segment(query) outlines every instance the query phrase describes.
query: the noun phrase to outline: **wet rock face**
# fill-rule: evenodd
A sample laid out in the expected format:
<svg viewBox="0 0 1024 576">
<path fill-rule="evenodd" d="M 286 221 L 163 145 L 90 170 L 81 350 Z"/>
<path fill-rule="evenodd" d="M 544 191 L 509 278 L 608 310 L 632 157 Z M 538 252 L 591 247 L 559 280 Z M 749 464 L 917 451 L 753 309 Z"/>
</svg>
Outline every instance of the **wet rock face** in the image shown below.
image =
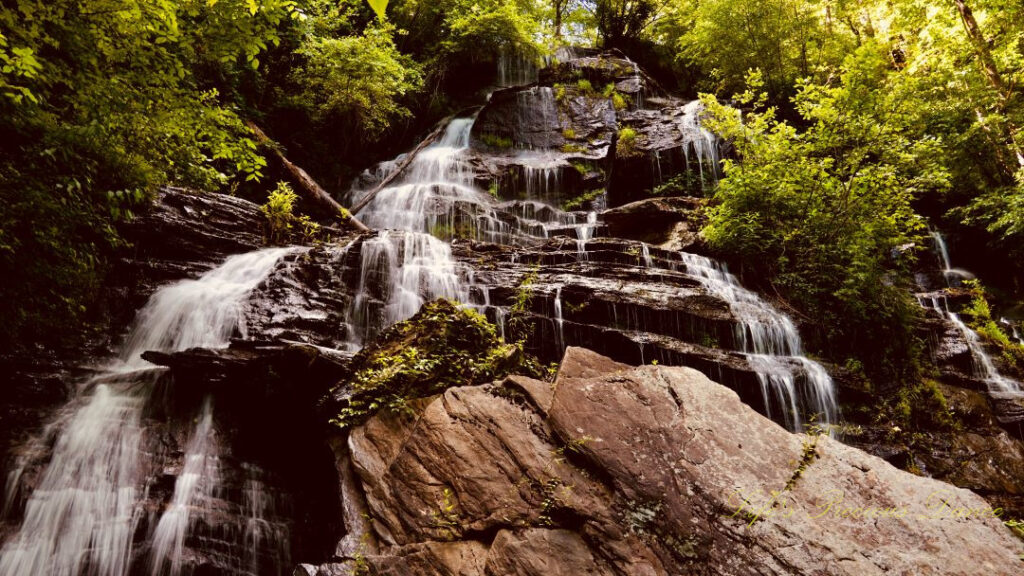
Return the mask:
<svg viewBox="0 0 1024 576">
<path fill-rule="evenodd" d="M 530 184 L 530 171 L 557 169 L 561 183 L 569 185 L 559 202 L 592 191 L 607 191 L 609 205 L 616 206 L 642 198 L 654 188 L 671 180 L 674 195 L 700 195 L 718 176 L 718 159 L 724 151 L 722 143 L 700 127 L 701 103 L 681 101 L 666 95 L 631 61 L 615 51 L 603 53 L 582 53 L 540 71 L 538 84 L 496 91 L 477 116 L 472 131 L 473 154 L 484 188 L 494 182 L 502 198 L 518 198 Z M 634 135 L 623 139 L 625 127 Z M 571 174 L 574 168 L 583 178 Z"/>
<path fill-rule="evenodd" d="M 297 574 L 338 575 L 357 566 L 371 574 L 766 574 L 1014 573 L 1024 546 L 996 519 L 984 515 L 989 505 L 971 492 L 900 471 L 881 460 L 828 438 L 791 434 L 746 407 L 734 393 L 689 368 L 627 367 L 581 349 L 569 348 L 555 384 L 512 382 L 456 388 L 422 404 L 416 417 L 375 417 L 351 433 L 346 446 L 368 517 L 361 554 L 329 564 L 300 566 Z M 774 490 L 778 506 L 769 504 Z"/>
<path fill-rule="evenodd" d="M 254 250 L 263 244 L 264 217 L 254 203 L 226 195 L 201 193 L 178 188 L 166 187 L 158 190 L 156 202 L 120 227 L 119 232 L 130 245 L 112 265 L 99 305 L 103 310 L 104 323 L 98 331 L 83 336 L 84 346 L 71 349 L 40 348 L 32 353 L 15 356 L 0 355 L 0 422 L 0 477 L 5 477 L 9 449 L 24 441 L 41 426 L 44 419 L 73 393 L 75 384 L 87 378 L 91 371 L 89 367 L 103 361 L 134 317 L 135 312 L 158 286 L 177 280 L 196 276 L 213 267 L 229 255 Z"/>
<path fill-rule="evenodd" d="M 187 462 L 185 457 L 197 408 L 207 401 L 213 407 L 212 472 L 206 472 L 200 481 L 201 498 L 192 504 L 191 522 L 184 541 L 182 561 L 186 573 L 234 576 L 271 576 L 289 572 L 296 558 L 330 558 L 341 530 L 342 512 L 336 472 L 324 428 L 315 415 L 316 402 L 328 388 L 348 374 L 349 356 L 306 344 L 244 341 L 222 350 L 192 349 L 175 353 L 145 353 L 144 358 L 169 370 L 159 379 L 154 397 L 166 399 L 151 406 L 147 416 L 147 461 L 152 479 L 136 534 L 138 545 L 134 562 L 141 574 L 148 563 L 157 522 L 172 499 Z"/>
<path fill-rule="evenodd" d="M 685 102 L 670 99 L 662 102 L 656 110 L 642 109 L 624 111 L 620 117 L 620 138 L 626 129 L 636 135 L 628 142 L 624 139 L 618 140 L 609 185 L 609 205 L 618 206 L 646 198 L 661 185 L 668 187 L 662 194 L 696 196 L 705 196 L 713 187 L 721 173 L 719 162 L 728 152 L 728 145 L 701 127 L 702 105 L 699 101 Z"/>
<path fill-rule="evenodd" d="M 125 306 L 129 312 L 136 309 L 155 287 L 174 280 L 195 276 L 211 268 L 229 255 L 251 251 L 263 245 L 265 218 L 257 205 L 246 200 L 223 194 L 213 194 L 172 187 L 158 189 L 156 201 L 133 219 L 122 225 L 121 233 L 132 246 L 123 260 L 117 263 L 111 275 L 116 282 L 125 286 L 143 285 L 148 289 L 133 297 L 143 299 L 134 306 Z"/>
<path fill-rule="evenodd" d="M 247 323 L 250 338 L 267 340 L 284 339 L 333 348 L 343 348 L 352 335 L 347 320 L 356 288 L 359 282 L 361 261 L 359 250 L 351 250 L 354 240 L 342 239 L 337 242 L 319 246 L 287 256 L 268 279 L 252 292 L 247 309 Z"/>
<path fill-rule="evenodd" d="M 674 250 L 692 250 L 700 241 L 701 211 L 705 203 L 702 199 L 690 197 L 665 197 L 644 199 L 601 212 L 601 218 L 607 227 L 608 236 L 636 240 Z"/>
</svg>

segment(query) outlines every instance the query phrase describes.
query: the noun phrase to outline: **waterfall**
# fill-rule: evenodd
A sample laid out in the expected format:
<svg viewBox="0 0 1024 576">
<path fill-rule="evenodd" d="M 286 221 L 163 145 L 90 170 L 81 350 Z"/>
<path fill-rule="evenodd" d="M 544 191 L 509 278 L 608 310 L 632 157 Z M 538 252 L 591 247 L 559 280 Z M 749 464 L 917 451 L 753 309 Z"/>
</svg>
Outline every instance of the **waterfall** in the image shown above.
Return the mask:
<svg viewBox="0 0 1024 576">
<path fill-rule="evenodd" d="M 1021 391 L 1019 383 L 1002 375 L 987 352 L 979 335 L 964 323 L 957 313 L 950 311 L 947 299 L 931 296 L 926 298 L 919 296 L 918 301 L 925 308 L 929 307 L 950 322 L 960 333 L 966 343 L 972 359 L 973 375 L 985 383 L 990 391 L 1005 392 Z M 952 287 L 958 285 L 961 279 L 974 278 L 970 272 L 952 267 L 946 243 L 941 234 L 935 230 L 930 232 L 942 266 L 942 272 L 948 286 Z"/>
<path fill-rule="evenodd" d="M 529 84 L 536 81 L 538 76 L 538 68 L 536 60 L 518 52 L 502 50 L 499 55 L 497 65 L 499 86 L 506 87 Z"/>
<path fill-rule="evenodd" d="M 597 225 L 597 213 L 593 211 L 587 212 L 586 223 L 578 224 L 575 227 L 577 239 L 578 260 L 586 260 L 586 243 L 592 238 L 594 230 Z"/>
<path fill-rule="evenodd" d="M 1016 324 L 1010 323 L 1006 321 L 1009 325 L 1011 329 L 1012 334 L 1012 338 L 1019 344 L 1024 345 L 1024 336 L 1022 336 Z"/>
<path fill-rule="evenodd" d="M 936 231 L 930 231 L 930 234 L 935 244 L 937 253 L 938 253 L 942 267 L 942 272 L 947 284 L 951 286 L 958 285 L 961 279 L 969 279 L 975 277 L 971 273 L 965 270 L 952 267 L 946 243 L 942 235 Z"/>
<path fill-rule="evenodd" d="M 262 471 L 257 467 L 250 465 L 243 465 L 248 473 L 243 489 L 243 510 L 246 522 L 243 537 L 245 548 L 245 555 L 242 559 L 241 570 L 247 570 L 253 574 L 260 574 L 260 554 L 269 555 L 279 573 L 287 567 L 289 560 L 289 532 L 286 526 L 268 521 L 267 517 L 274 511 L 274 499 L 265 489 L 261 476 Z"/>
<path fill-rule="evenodd" d="M 565 347 L 564 332 L 564 322 L 562 308 L 562 301 L 561 296 L 562 286 L 556 286 L 553 298 L 553 312 L 554 324 L 556 331 L 556 348 L 563 351 Z"/>
<path fill-rule="evenodd" d="M 690 152 L 691 148 L 698 165 L 698 174 L 701 181 L 701 190 L 705 190 L 705 169 L 712 182 L 717 183 L 719 178 L 720 157 L 719 148 L 719 140 L 714 134 L 704 128 L 701 123 L 701 116 L 704 110 L 703 105 L 698 99 L 685 105 L 683 109 L 684 113 L 678 122 L 678 128 L 683 137 L 684 144 L 683 149 L 687 174 L 690 173 Z"/>
<path fill-rule="evenodd" d="M 815 415 L 823 425 L 836 423 L 840 417 L 834 383 L 822 366 L 804 356 L 800 337 L 793 322 L 785 315 L 777 311 L 756 294 L 742 287 L 736 277 L 729 273 L 724 266 L 706 257 L 680 252 L 681 264 L 688 275 L 696 277 L 707 290 L 728 303 L 736 321 L 734 333 L 738 348 L 748 354 L 749 363 L 758 376 L 767 413 L 772 416 L 772 400 L 783 409 L 781 416 L 789 430 L 800 431 L 803 426 L 801 411 Z M 799 390 L 798 379 L 802 375 L 804 383 L 803 392 Z M 649 252 L 644 255 L 645 262 L 650 260 Z M 799 374 L 792 368 L 799 365 Z"/>
<path fill-rule="evenodd" d="M 178 576 L 181 572 L 185 537 L 190 524 L 190 515 L 193 509 L 210 497 L 217 483 L 219 470 L 215 443 L 212 438 L 213 428 L 212 399 L 206 397 L 195 429 L 187 445 L 183 469 L 177 478 L 171 503 L 160 518 L 152 538 L 152 553 L 150 558 L 153 576 L 164 574 Z M 165 565 L 170 567 L 164 571 Z"/>
<path fill-rule="evenodd" d="M 439 298 L 446 298 L 461 302 L 469 302 L 468 290 L 448 244 L 428 234 L 411 232 L 399 232 L 384 230 L 361 244 L 360 282 L 349 312 L 350 324 L 352 328 L 349 345 L 351 349 L 357 350 L 382 329 L 413 316 L 424 302 Z"/>
<path fill-rule="evenodd" d="M 51 456 L 38 485 L 26 501 L 23 521 L 0 550 L 0 576 L 48 575 L 53 576 L 77 576 L 84 573 L 97 576 L 125 576 L 129 571 L 134 533 L 139 519 L 139 499 L 145 483 L 141 462 L 142 414 L 157 372 L 139 356 L 148 349 L 174 351 L 197 347 L 224 347 L 236 330 L 244 335 L 243 306 L 248 293 L 267 277 L 280 259 L 293 249 L 275 248 L 234 256 L 198 279 L 183 281 L 158 290 L 139 313 L 120 354 L 100 375 L 83 384 L 78 393 L 51 428 L 55 437 Z M 8 481 L 10 486 L 19 484 L 20 465 Z M 181 484 L 181 498 L 192 497 L 193 489 Z M 193 438 L 202 443 L 205 436 L 198 428 Z M 179 492 L 177 485 L 170 513 L 178 502 Z M 174 533 L 168 526 L 162 533 Z"/>
<path fill-rule="evenodd" d="M 460 205 L 490 205 L 490 196 L 475 187 L 473 170 L 460 154 L 468 147 L 473 118 L 457 118 L 450 122 L 440 139 L 419 152 L 399 178 L 397 183 L 381 190 L 357 215 L 368 227 L 380 229 L 396 229 L 428 233 L 442 227 L 453 228 L 462 222 L 457 218 Z"/>
<path fill-rule="evenodd" d="M 522 238 L 575 237 L 577 262 L 588 260 L 587 246 L 597 229 L 598 219 L 595 211 L 565 212 L 550 204 L 565 193 L 562 171 L 568 168 L 563 157 L 550 151 L 516 150 L 500 154 L 522 170 L 513 172 L 527 198 L 501 203 L 477 186 L 469 148 L 474 118 L 460 118 L 450 121 L 441 139 L 421 151 L 395 183 L 384 189 L 357 215 L 366 225 L 386 230 L 363 243 L 359 286 L 349 312 L 351 347 L 355 350 L 387 326 L 412 316 L 426 300 L 442 297 L 458 300 L 479 310 L 494 309 L 499 323 L 504 313 L 491 304 L 489 291 L 471 285 L 469 273 L 456 266 L 446 239 L 466 237 L 513 245 Z M 759 378 L 767 412 L 780 411 L 777 415 L 791 430 L 803 430 L 803 414 L 813 414 L 822 424 L 836 423 L 839 413 L 833 381 L 819 364 L 804 357 L 799 336 L 793 322 L 746 289 L 718 263 L 690 254 L 682 254 L 680 264 L 711 293 L 728 303 L 736 319 L 735 340 Z M 719 140 L 701 126 L 702 107 L 699 101 L 686 104 L 675 123 L 684 143 L 682 152 L 688 164 L 692 155 L 702 181 L 718 180 Z M 532 86 L 519 92 L 514 121 L 524 132 L 558 125 L 558 110 L 551 88 Z M 557 350 L 566 347 L 561 284 L 549 289 Z M 646 245 L 641 256 L 648 267 L 654 262 Z M 654 158 L 660 172 L 660 156 Z M 366 192 L 355 190 L 354 197 Z"/>
</svg>

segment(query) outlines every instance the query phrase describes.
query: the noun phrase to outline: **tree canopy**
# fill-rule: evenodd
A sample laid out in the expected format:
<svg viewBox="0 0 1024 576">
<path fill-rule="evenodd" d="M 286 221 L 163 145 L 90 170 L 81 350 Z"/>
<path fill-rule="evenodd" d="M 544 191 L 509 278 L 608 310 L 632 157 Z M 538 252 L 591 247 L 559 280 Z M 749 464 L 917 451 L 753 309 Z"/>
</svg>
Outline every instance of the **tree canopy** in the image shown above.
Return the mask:
<svg viewBox="0 0 1024 576">
<path fill-rule="evenodd" d="M 270 167 L 246 122 L 258 123 L 336 193 L 362 167 L 407 147 L 434 121 L 476 101 L 500 58 L 512 56 L 536 61 L 568 43 L 623 50 L 669 87 L 704 99 L 708 126 L 733 144 L 735 153 L 724 165 L 725 176 L 711 195 L 707 236 L 714 249 L 741 263 L 801 314 L 828 319 L 817 337 L 819 351 L 842 358 L 871 336 L 873 322 L 887 327 L 876 360 L 880 372 L 900 379 L 895 359 L 911 356 L 913 307 L 904 289 L 926 222 L 957 230 L 994 253 L 996 294 L 1019 300 L 1024 279 L 1024 107 L 1019 88 L 1024 77 L 1024 5 L 1015 0 L 395 0 L 10 0 L 0 12 L 0 271 L 21 281 L 3 286 L 0 313 L 11 339 L 28 339 L 90 314 L 90 298 L 109 258 L 123 247 L 116 225 L 147 202 L 156 186 L 169 183 L 264 198 L 272 187 Z"/>
</svg>

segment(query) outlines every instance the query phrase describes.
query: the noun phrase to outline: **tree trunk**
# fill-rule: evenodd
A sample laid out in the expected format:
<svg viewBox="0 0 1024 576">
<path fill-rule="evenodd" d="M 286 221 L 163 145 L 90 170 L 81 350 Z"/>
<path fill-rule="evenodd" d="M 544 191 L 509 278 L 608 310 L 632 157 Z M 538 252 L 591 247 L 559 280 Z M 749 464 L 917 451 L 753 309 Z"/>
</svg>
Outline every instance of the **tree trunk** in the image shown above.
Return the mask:
<svg viewBox="0 0 1024 576">
<path fill-rule="evenodd" d="M 1011 97 L 1011 90 L 1006 86 L 990 50 L 987 42 L 966 0 L 953 0 L 958 10 L 967 35 L 977 57 L 984 75 L 992 87 L 997 93 L 999 101 L 999 111 L 1005 113 Z M 1024 168 L 1024 155 L 1015 140 L 1019 130 L 1011 120 L 1007 117 L 1006 122 L 1008 144 L 1018 163 L 1018 167 Z"/>
<path fill-rule="evenodd" d="M 304 197 L 323 212 L 342 222 L 358 231 L 368 231 L 369 229 L 351 214 L 332 197 L 304 170 L 287 159 L 278 146 L 252 121 L 245 122 L 253 132 L 258 142 L 268 146 L 290 175 Z"/>
<path fill-rule="evenodd" d="M 562 18 L 562 12 L 566 2 L 565 0 L 553 0 L 554 8 L 554 20 L 553 24 L 554 28 L 554 38 L 561 38 Z"/>
</svg>

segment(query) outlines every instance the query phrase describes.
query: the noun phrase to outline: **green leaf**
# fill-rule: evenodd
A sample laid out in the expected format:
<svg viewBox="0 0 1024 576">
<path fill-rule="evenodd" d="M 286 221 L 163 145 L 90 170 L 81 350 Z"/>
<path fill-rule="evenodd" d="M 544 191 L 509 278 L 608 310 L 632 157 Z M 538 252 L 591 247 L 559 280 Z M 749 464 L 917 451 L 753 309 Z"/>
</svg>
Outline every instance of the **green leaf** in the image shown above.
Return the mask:
<svg viewBox="0 0 1024 576">
<path fill-rule="evenodd" d="M 367 1 L 371 8 L 375 11 L 381 21 L 385 20 L 386 16 L 385 14 L 388 3 L 388 0 L 367 0 Z"/>
</svg>

